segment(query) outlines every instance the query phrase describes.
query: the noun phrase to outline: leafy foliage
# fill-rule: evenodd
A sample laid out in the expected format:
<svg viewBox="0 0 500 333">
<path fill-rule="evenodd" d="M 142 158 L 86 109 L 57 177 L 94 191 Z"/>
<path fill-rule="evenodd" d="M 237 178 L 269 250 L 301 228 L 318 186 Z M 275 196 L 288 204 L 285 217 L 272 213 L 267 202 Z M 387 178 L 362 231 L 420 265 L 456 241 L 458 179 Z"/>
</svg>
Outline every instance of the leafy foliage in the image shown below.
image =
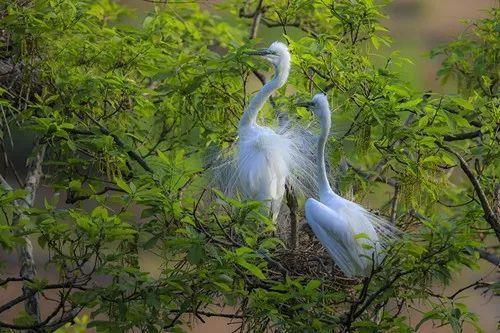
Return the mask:
<svg viewBox="0 0 500 333">
<path fill-rule="evenodd" d="M 16 131 L 37 133 L 26 184 L 15 190 L 2 179 L 0 202 L 4 213 L 0 221 L 0 246 L 5 252 L 24 247 L 31 238 L 48 257 L 42 264 L 58 273 L 48 281 L 35 277 L 10 278 L 2 271 L 0 286 L 23 282 L 28 291 L 18 303 L 49 290 L 59 291 L 48 317 L 38 319 L 35 313 L 23 313 L 12 323 L 0 322 L 4 329 L 83 331 L 87 325 L 103 332 L 142 331 L 183 331 L 191 313 L 195 316 L 219 316 L 241 321 L 242 329 L 259 332 L 275 329 L 288 332 L 377 331 L 411 332 L 430 320 L 459 332 L 465 321 L 477 324 L 478 317 L 456 300 L 461 291 L 450 296 L 438 295 L 430 288 L 438 282 L 446 286 L 463 267 L 475 268 L 486 239 L 498 240 L 500 233 L 494 190 L 499 175 L 498 46 L 498 9 L 491 10 L 491 17 L 473 23 L 474 38 L 464 35 L 457 41 L 432 52 L 446 55 L 440 75 L 458 81 L 458 93 L 446 95 L 414 91 L 397 73 L 410 62 L 394 53 L 380 66 L 375 65 L 370 54 L 391 41 L 381 22 L 383 6 L 371 0 L 337 1 L 225 1 L 219 7 L 230 18 L 207 13 L 194 3 L 158 4 L 138 25 L 130 24 L 132 12 L 110 0 L 0 1 L 2 16 L 2 66 L 10 70 L 0 81 L 3 150 Z M 265 115 L 272 120 L 274 109 L 285 109 L 305 123 L 313 118 L 294 106 L 295 101 L 323 89 L 336 106 L 330 164 L 349 166 L 335 177 L 341 193 L 353 192 L 358 201 L 371 194 L 389 190 L 395 195 L 379 209 L 408 234 L 390 249 L 383 264 L 364 280 L 344 280 L 322 250 L 307 252 L 306 248 L 286 249 L 282 240 L 273 237 L 274 225 L 261 211 L 259 202 L 239 202 L 211 189 L 203 159 L 217 147 L 226 147 L 235 140 L 236 125 L 252 90 L 249 80 L 266 69 L 260 61 L 244 55 L 244 51 L 255 46 L 256 21 L 271 30 L 283 32 L 293 54 L 293 67 L 289 82 L 291 93 L 281 92 Z M 424 301 L 430 309 L 413 328 L 405 317 L 403 308 Z M 32 178 L 41 179 L 44 186 L 54 191 L 37 194 L 43 204 L 22 204 L 35 194 Z M 495 287 L 483 280 L 470 287 Z M 145 266 L 149 258 L 157 269 Z M 314 269 L 308 269 L 309 261 L 316 262 Z M 0 314 L 9 309 L 0 305 Z"/>
</svg>

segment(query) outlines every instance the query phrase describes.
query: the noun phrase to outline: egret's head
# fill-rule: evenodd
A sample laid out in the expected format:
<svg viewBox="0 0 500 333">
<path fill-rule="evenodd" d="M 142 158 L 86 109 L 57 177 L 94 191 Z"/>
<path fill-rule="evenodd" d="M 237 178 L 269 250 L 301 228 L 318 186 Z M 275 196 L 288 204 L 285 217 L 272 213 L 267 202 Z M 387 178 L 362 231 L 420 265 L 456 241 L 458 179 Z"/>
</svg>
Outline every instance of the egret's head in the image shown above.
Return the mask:
<svg viewBox="0 0 500 333">
<path fill-rule="evenodd" d="M 312 104 L 310 108 L 313 113 L 318 117 L 323 119 L 326 115 L 330 115 L 330 110 L 328 100 L 326 94 L 322 93 L 317 93 L 313 98 L 311 102 L 311 104 Z"/>
<path fill-rule="evenodd" d="M 280 42 L 274 42 L 269 46 L 268 50 L 269 54 L 265 55 L 264 54 L 264 58 L 270 62 L 273 66 L 278 67 L 290 63 L 290 59 L 291 57 L 288 48 L 284 43 Z"/>
<path fill-rule="evenodd" d="M 261 56 L 268 61 L 277 69 L 288 70 L 290 65 L 290 61 L 291 57 L 287 47 L 284 43 L 276 41 L 271 44 L 268 48 L 259 50 L 252 52 L 247 53 L 253 55 L 257 55 Z"/>
<path fill-rule="evenodd" d="M 317 93 L 310 102 L 302 103 L 300 103 L 297 105 L 306 107 L 317 117 L 321 120 L 325 120 L 330 118 L 330 110 L 328 101 L 327 96 L 323 93 Z"/>
</svg>

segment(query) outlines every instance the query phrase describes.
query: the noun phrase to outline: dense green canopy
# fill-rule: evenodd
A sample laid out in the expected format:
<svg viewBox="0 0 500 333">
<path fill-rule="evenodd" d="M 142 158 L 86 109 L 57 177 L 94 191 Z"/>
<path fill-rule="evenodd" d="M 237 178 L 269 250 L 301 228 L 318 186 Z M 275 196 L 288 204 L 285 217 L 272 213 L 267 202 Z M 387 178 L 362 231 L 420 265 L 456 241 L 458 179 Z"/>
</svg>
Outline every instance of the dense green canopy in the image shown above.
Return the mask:
<svg viewBox="0 0 500 333">
<path fill-rule="evenodd" d="M 412 66 L 396 53 L 386 56 L 379 49 L 390 45 L 389 32 L 378 22 L 385 16 L 379 1 L 365 0 L 222 1 L 210 14 L 191 1 L 160 1 L 139 23 L 129 10 L 110 0 L 0 0 L 0 116 L 2 144 L 9 176 L 14 174 L 9 161 L 21 141 L 35 133 L 26 179 L 1 177 L 0 247 L 5 255 L 20 258 L 15 274 L 9 274 L 0 261 L 0 287 L 25 286 L 14 298 L 0 297 L 0 330 L 50 331 L 76 321 L 76 326 L 94 326 L 99 332 L 146 331 L 182 332 L 191 317 L 225 316 L 247 331 L 262 332 L 271 329 L 282 332 L 380 331 L 411 332 L 430 320 L 459 332 L 466 321 L 475 325 L 478 319 L 459 299 L 463 289 L 451 295 L 437 294 L 432 286 L 449 283 L 453 274 L 466 267 L 477 268 L 480 257 L 498 265 L 498 258 L 486 246 L 500 239 L 499 131 L 500 117 L 498 94 L 499 11 L 493 8 L 487 18 L 477 21 L 459 39 L 431 52 L 444 58 L 440 77 L 458 83 L 456 94 L 417 91 L 400 77 L 401 66 Z M 345 279 L 303 226 L 298 248 L 292 249 L 273 236 L 274 225 L 259 209 L 260 203 L 229 199 L 211 188 L 205 157 L 231 145 L 236 137 L 236 125 L 247 102 L 265 76 L 266 64 L 243 53 L 260 44 L 264 27 L 288 43 L 294 61 L 288 84 L 267 107 L 262 117 L 272 122 L 276 110 L 287 111 L 304 124 L 313 121 L 312 115 L 294 105 L 298 99 L 309 99 L 314 92 L 325 91 L 334 107 L 329 159 L 339 191 L 386 216 L 407 234 L 392 247 L 383 265 L 365 279 Z M 404 311 L 419 304 L 426 305 L 417 321 L 409 322 Z M 24 303 L 26 311 L 16 311 L 16 320 L 3 320 L 13 305 Z M 470 286 L 498 290 L 498 283 L 483 279 Z M 47 281 L 36 272 L 35 266 L 55 273 Z M 304 216 L 301 197 L 293 218 Z M 43 253 L 43 261 L 33 262 L 33 251 Z"/>
</svg>

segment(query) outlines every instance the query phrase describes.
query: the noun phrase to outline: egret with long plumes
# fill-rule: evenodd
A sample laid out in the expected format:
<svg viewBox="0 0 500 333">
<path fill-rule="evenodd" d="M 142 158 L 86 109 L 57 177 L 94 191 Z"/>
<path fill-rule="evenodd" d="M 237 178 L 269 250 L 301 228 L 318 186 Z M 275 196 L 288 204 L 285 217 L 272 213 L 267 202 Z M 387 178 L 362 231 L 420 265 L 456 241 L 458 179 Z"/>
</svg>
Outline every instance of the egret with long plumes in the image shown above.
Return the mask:
<svg viewBox="0 0 500 333">
<path fill-rule="evenodd" d="M 319 192 L 319 201 L 312 198 L 307 199 L 305 206 L 305 213 L 307 221 L 316 236 L 329 253 L 333 260 L 346 276 L 350 277 L 367 275 L 373 267 L 379 263 L 383 256 L 382 251 L 388 240 L 394 237 L 397 230 L 382 218 L 371 213 L 359 205 L 340 196 L 333 191 L 328 180 L 325 164 L 325 148 L 331 125 L 331 117 L 329 105 L 326 95 L 321 93 L 314 96 L 311 102 L 300 104 L 309 108 L 319 120 L 321 125 L 321 131 L 317 148 L 317 172 Z"/>
<path fill-rule="evenodd" d="M 235 150 L 231 157 L 223 163 L 215 162 L 217 168 L 221 171 L 214 176 L 220 179 L 215 180 L 227 195 L 233 196 L 236 190 L 244 198 L 267 202 L 271 210 L 273 220 L 277 217 L 285 191 L 285 186 L 287 182 L 298 191 L 308 193 L 314 178 L 314 164 L 312 155 L 307 152 L 310 148 L 306 131 L 288 121 L 275 128 L 265 126 L 257 124 L 257 119 L 259 112 L 274 92 L 283 86 L 287 81 L 290 69 L 290 54 L 286 45 L 280 42 L 274 42 L 266 49 L 246 53 L 250 55 L 256 55 L 261 56 L 273 66 L 275 72 L 274 77 L 265 84 L 250 101 L 241 118 L 238 128 L 238 139 L 236 143 Z"/>
</svg>

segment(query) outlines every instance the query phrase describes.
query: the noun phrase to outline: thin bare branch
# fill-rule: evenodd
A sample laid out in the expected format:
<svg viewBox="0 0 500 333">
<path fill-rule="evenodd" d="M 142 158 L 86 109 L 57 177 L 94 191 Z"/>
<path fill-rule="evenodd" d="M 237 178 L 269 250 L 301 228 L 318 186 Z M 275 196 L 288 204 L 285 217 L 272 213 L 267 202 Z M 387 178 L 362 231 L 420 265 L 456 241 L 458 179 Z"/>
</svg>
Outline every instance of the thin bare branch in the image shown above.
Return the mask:
<svg viewBox="0 0 500 333">
<path fill-rule="evenodd" d="M 477 130 L 475 131 L 469 132 L 456 134 L 446 135 L 443 136 L 444 141 L 457 141 L 461 140 L 470 139 L 478 137 L 481 137 L 483 134 L 481 130 Z"/>
<path fill-rule="evenodd" d="M 262 10 L 262 4 L 263 0 L 259 0 L 259 1 L 256 7 L 253 17 L 253 19 L 249 35 L 249 39 L 255 39 L 257 35 L 263 11 Z"/>
<path fill-rule="evenodd" d="M 125 149 L 128 155 L 134 160 L 146 171 L 152 174 L 154 173 L 153 169 L 148 165 L 146 161 L 133 150 L 127 149 L 123 141 L 116 135 L 112 133 L 105 127 L 101 124 L 88 113 L 84 112 L 87 117 L 96 125 L 103 134 L 111 136 L 115 142 L 120 148 Z"/>
<path fill-rule="evenodd" d="M 298 228 L 297 215 L 298 205 L 297 198 L 293 189 L 289 185 L 285 185 L 287 205 L 289 209 L 290 213 L 290 230 L 289 245 L 291 250 L 294 250 L 298 248 Z"/>
<path fill-rule="evenodd" d="M 358 174 L 364 178 L 370 180 L 380 182 L 394 187 L 397 185 L 397 181 L 391 178 L 380 175 L 376 175 L 374 176 L 368 172 L 360 169 L 354 166 L 348 162 L 346 162 L 349 168 L 353 170 Z"/>
<path fill-rule="evenodd" d="M 126 193 L 123 189 L 114 187 L 105 186 L 103 189 L 90 195 L 76 195 L 72 192 L 68 191 L 68 195 L 66 201 L 67 204 L 71 204 L 75 203 L 79 201 L 86 200 L 90 198 L 94 195 L 101 195 L 106 193 L 110 191 L 121 192 Z"/>
<path fill-rule="evenodd" d="M 497 220 L 500 220 L 500 183 L 496 183 L 494 189 L 494 206 L 493 208 L 496 215 Z"/>
<path fill-rule="evenodd" d="M 399 193 L 399 186 L 397 183 L 394 187 L 394 192 L 393 197 L 391 203 L 391 210 L 390 223 L 394 225 L 395 225 L 397 216 L 397 209 Z"/>
<path fill-rule="evenodd" d="M 491 207 L 487 199 L 484 191 L 477 178 L 472 171 L 463 157 L 458 153 L 451 148 L 445 145 L 438 142 L 438 146 L 456 156 L 455 157 L 459 160 L 461 168 L 469 179 L 478 197 L 484 212 L 484 218 L 490 225 L 494 231 L 498 239 L 500 240 L 500 224 Z"/>
</svg>

